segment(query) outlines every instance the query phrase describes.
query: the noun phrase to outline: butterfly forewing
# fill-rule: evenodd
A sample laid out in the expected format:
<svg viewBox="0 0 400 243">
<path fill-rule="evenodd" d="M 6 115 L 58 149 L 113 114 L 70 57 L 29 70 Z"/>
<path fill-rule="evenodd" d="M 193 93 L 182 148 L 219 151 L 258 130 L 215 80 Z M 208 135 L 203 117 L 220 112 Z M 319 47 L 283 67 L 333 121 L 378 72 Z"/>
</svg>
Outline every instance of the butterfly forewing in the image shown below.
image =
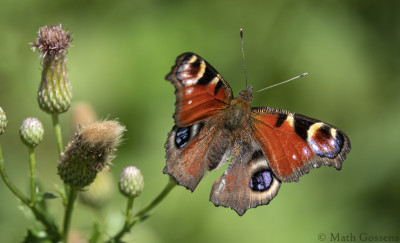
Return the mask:
<svg viewBox="0 0 400 243">
<path fill-rule="evenodd" d="M 176 108 L 174 116 L 175 124 L 179 126 L 188 126 L 210 118 L 224 110 L 229 105 L 232 98 L 232 90 L 222 76 L 209 64 L 203 59 L 197 55 L 192 53 L 184 53 L 178 57 L 175 66 L 173 66 L 171 72 L 165 77 L 175 86 L 176 102 Z"/>
<path fill-rule="evenodd" d="M 308 173 L 310 169 L 319 167 L 323 165 L 333 166 L 337 169 L 341 169 L 342 162 L 345 158 L 351 147 L 350 142 L 346 135 L 341 131 L 333 126 L 305 116 L 274 108 L 266 107 L 253 108 L 251 118 L 255 138 L 259 144 L 269 162 L 270 166 L 277 177 L 284 182 L 297 181 L 301 175 Z"/>
</svg>

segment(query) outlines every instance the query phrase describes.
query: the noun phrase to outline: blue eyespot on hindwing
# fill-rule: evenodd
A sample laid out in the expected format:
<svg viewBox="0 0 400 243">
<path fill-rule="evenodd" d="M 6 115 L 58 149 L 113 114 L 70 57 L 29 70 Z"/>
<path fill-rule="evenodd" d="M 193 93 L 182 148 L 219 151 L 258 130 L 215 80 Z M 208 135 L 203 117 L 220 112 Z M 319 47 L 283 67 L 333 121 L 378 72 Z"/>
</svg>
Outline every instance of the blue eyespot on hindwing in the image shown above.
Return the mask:
<svg viewBox="0 0 400 243">
<path fill-rule="evenodd" d="M 268 190 L 271 185 L 273 181 L 273 177 L 271 172 L 267 169 L 263 169 L 254 173 L 250 180 L 250 188 L 254 191 L 260 191 L 260 192 Z"/>
<path fill-rule="evenodd" d="M 191 126 L 187 127 L 181 127 L 176 131 L 175 140 L 175 144 L 177 148 L 182 148 L 187 144 L 190 139 L 191 130 Z"/>
</svg>

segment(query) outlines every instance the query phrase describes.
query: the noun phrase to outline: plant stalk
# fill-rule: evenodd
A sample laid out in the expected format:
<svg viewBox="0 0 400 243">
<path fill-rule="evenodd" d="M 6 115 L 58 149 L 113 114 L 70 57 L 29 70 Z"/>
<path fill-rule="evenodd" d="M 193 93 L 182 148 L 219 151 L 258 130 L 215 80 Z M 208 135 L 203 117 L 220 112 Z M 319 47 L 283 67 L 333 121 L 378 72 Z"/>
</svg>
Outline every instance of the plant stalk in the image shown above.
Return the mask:
<svg viewBox="0 0 400 243">
<path fill-rule="evenodd" d="M 63 235 L 63 242 L 67 243 L 66 242 L 68 241 L 68 235 L 71 221 L 73 208 L 77 195 L 77 189 L 72 187 L 71 186 L 69 190 L 67 206 L 65 211 L 63 228 L 63 232 L 62 237 Z"/>
<path fill-rule="evenodd" d="M 64 149 L 62 139 L 61 127 L 59 122 L 59 118 L 58 114 L 52 114 L 52 121 L 55 134 L 56 138 L 57 145 L 59 154 L 61 154 L 62 153 Z"/>
<path fill-rule="evenodd" d="M 175 181 L 172 177 L 170 177 L 168 182 L 164 189 L 163 190 L 151 203 L 141 210 L 133 217 L 132 221 L 128 221 L 130 222 L 125 221 L 125 225 L 124 226 L 112 239 L 108 241 L 109 243 L 113 242 L 115 243 L 119 243 L 124 234 L 130 231 L 131 228 L 138 222 L 139 222 L 145 218 L 148 212 L 158 205 L 170 192 L 173 188 L 177 185 Z M 128 202 L 128 208 L 129 206 L 129 200 Z M 127 217 L 128 213 L 128 211 L 126 215 Z M 133 204 L 133 199 L 132 202 Z"/>
<path fill-rule="evenodd" d="M 28 206 L 30 205 L 30 200 L 24 195 L 22 193 L 17 187 L 13 184 L 5 171 L 4 162 L 2 154 L 1 147 L 0 148 L 0 173 L 3 180 L 6 185 L 13 194 L 23 203 Z"/>
<path fill-rule="evenodd" d="M 49 234 L 49 238 L 53 240 L 54 242 L 58 242 L 61 238 L 57 227 L 54 223 L 50 222 L 42 212 L 32 204 L 30 200 L 24 195 L 19 190 L 11 181 L 7 174 L 5 170 L 1 147 L 0 148 L 0 173 L 1 177 L 9 190 L 24 204 L 31 210 L 37 220 L 41 222 L 46 228 L 46 230 Z"/>
<path fill-rule="evenodd" d="M 30 174 L 30 180 L 31 198 L 31 205 L 34 207 L 36 203 L 36 195 L 35 176 L 35 159 L 34 148 L 29 146 L 28 145 L 29 155 Z"/>
<path fill-rule="evenodd" d="M 134 198 L 129 198 L 127 204 L 126 212 L 125 217 L 125 222 L 123 227 L 119 234 L 117 235 L 116 239 L 117 243 L 123 235 L 130 230 L 129 226 L 132 215 L 132 210 L 133 206 Z"/>
<path fill-rule="evenodd" d="M 146 214 L 160 203 L 169 193 L 173 188 L 177 185 L 175 180 L 170 176 L 169 180 L 167 184 L 161 193 L 147 206 L 141 210 L 135 215 L 133 220 L 130 225 L 131 228 L 136 222 L 137 222 L 143 219 L 144 216 L 146 216 Z"/>
</svg>

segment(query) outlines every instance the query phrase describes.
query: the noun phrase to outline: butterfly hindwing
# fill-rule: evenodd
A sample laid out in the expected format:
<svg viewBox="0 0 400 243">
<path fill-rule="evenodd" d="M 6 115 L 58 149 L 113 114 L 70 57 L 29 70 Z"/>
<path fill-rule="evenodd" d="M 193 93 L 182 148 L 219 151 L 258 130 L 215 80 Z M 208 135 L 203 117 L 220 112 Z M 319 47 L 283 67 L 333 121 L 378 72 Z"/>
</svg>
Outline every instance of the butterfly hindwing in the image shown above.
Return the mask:
<svg viewBox="0 0 400 243">
<path fill-rule="evenodd" d="M 172 175 L 178 183 L 193 191 L 196 187 L 206 172 L 217 168 L 223 165 L 227 160 L 231 151 L 231 138 L 227 136 L 213 123 L 202 122 L 186 127 L 181 127 L 175 126 L 169 134 L 165 146 L 167 163 L 164 169 L 164 173 Z"/>
<path fill-rule="evenodd" d="M 262 152 L 254 141 L 252 145 L 240 143 L 236 143 L 235 146 L 234 151 L 236 151 L 227 169 L 224 173 L 214 184 L 211 192 L 210 199 L 216 206 L 220 206 L 229 207 L 236 211 L 239 215 L 243 215 L 247 209 L 256 207 L 260 205 L 266 205 L 276 196 L 281 184 L 272 172 Z"/>
<path fill-rule="evenodd" d="M 337 169 L 341 169 L 342 162 L 351 148 L 350 142 L 347 136 L 341 131 L 333 126 L 305 116 L 274 108 L 266 107 L 260 107 L 258 108 L 252 108 L 251 123 L 254 131 L 254 135 L 268 161 L 271 168 L 275 175 L 283 182 L 298 181 L 300 176 L 309 172 L 312 168 L 316 168 L 325 165 L 332 166 Z"/>
<path fill-rule="evenodd" d="M 232 91 L 230 87 L 223 77 L 209 64 L 203 59 L 197 55 L 192 53 L 184 53 L 177 58 L 175 66 L 173 66 L 171 71 L 165 78 L 175 86 L 176 104 L 176 108 L 174 116 L 175 124 L 181 127 L 189 126 L 208 119 L 224 110 L 230 103 L 233 97 Z"/>
</svg>

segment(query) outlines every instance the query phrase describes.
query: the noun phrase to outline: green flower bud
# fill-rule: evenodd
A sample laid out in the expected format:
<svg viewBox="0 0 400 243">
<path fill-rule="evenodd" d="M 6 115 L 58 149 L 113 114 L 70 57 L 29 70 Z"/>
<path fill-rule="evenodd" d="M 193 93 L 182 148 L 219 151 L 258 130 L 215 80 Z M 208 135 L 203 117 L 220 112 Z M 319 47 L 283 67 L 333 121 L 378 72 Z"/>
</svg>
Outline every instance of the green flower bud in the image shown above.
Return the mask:
<svg viewBox="0 0 400 243">
<path fill-rule="evenodd" d="M 67 111 L 71 104 L 72 88 L 67 76 L 68 72 L 66 65 L 66 58 L 65 56 L 67 48 L 70 46 L 71 36 L 68 32 L 62 29 L 61 25 L 57 26 L 45 26 L 40 28 L 38 32 L 37 43 L 31 43 L 34 51 L 37 47 L 42 52 L 43 66 L 42 77 L 38 92 L 38 102 L 41 109 L 46 112 L 52 114 L 59 114 Z"/>
<path fill-rule="evenodd" d="M 94 180 L 98 172 L 100 172 L 104 167 L 108 168 L 108 165 L 114 157 L 112 154 L 115 151 L 121 140 L 125 127 L 121 125 L 116 121 L 105 121 L 101 122 L 95 122 L 81 127 L 76 133 L 72 141 L 67 146 L 65 152 L 61 154 L 61 158 L 58 167 L 58 173 L 63 181 L 74 188 L 81 189 L 91 184 Z"/>
<path fill-rule="evenodd" d="M 143 190 L 144 184 L 144 182 L 143 177 L 139 169 L 134 166 L 128 166 L 127 168 L 126 166 L 120 176 L 119 188 L 121 193 L 127 197 L 130 198 L 134 198 L 140 195 Z"/>
<path fill-rule="evenodd" d="M 0 135 L 4 133 L 7 125 L 7 121 L 5 113 L 0 106 Z"/>
<path fill-rule="evenodd" d="M 114 190 L 113 181 L 111 174 L 107 171 L 103 171 L 99 173 L 93 183 L 89 185 L 89 186 L 79 193 L 79 198 L 80 202 L 90 207 L 95 208 L 101 208 L 110 201 L 112 194 Z"/>
<path fill-rule="evenodd" d="M 33 148 L 35 147 L 42 141 L 44 133 L 44 129 L 42 123 L 36 118 L 28 118 L 23 121 L 23 122 L 19 130 L 21 139 L 24 144 L 28 146 Z"/>
</svg>

